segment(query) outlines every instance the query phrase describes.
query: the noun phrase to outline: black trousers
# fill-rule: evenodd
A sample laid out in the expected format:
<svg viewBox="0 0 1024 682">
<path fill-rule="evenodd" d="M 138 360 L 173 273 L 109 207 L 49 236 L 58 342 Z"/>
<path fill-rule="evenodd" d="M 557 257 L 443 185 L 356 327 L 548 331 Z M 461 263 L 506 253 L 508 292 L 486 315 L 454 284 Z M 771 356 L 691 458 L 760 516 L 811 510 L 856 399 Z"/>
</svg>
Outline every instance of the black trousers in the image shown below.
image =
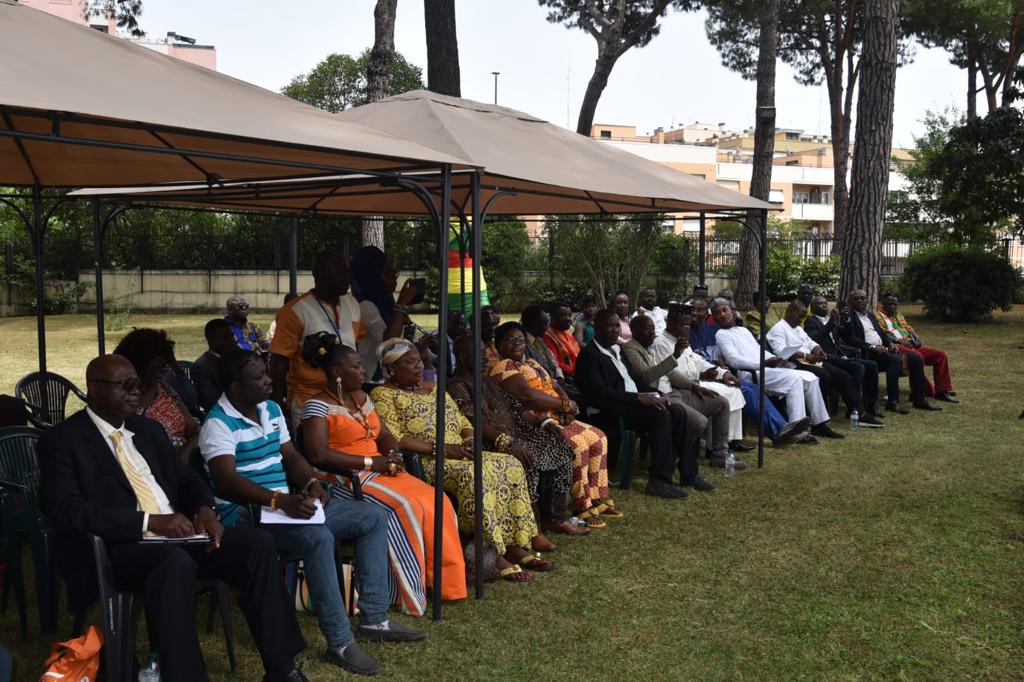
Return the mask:
<svg viewBox="0 0 1024 682">
<path fill-rule="evenodd" d="M 855 384 L 861 386 L 863 401 L 863 412 L 870 414 L 876 413 L 877 408 L 879 367 L 873 360 L 853 359 L 840 356 L 830 356 L 824 364 L 834 366 L 848 373 Z"/>
<path fill-rule="evenodd" d="M 219 549 L 209 552 L 203 547 L 185 547 L 169 544 L 144 546 L 139 544 L 117 545 L 111 547 L 114 578 L 119 587 L 144 591 L 147 625 L 155 638 L 162 680 L 169 682 L 198 682 L 208 679 L 195 627 L 195 580 L 220 579 L 239 588 L 240 605 L 268 674 L 284 676 L 293 668 L 295 656 L 306 647 L 295 617 L 294 607 L 290 604 L 273 540 L 266 531 L 247 528 L 226 528 Z"/>
<path fill-rule="evenodd" d="M 811 372 L 819 378 L 819 386 L 824 402 L 828 406 L 832 388 L 835 388 L 842 398 L 848 409 L 863 412 L 860 387 L 862 379 L 862 372 L 854 379 L 849 372 L 828 362 L 825 362 L 820 366 L 797 363 L 797 369 Z"/>
<path fill-rule="evenodd" d="M 926 376 L 925 378 L 923 360 L 919 354 L 887 353 L 881 354 L 871 354 L 870 359 L 877 363 L 880 372 L 886 372 L 887 398 L 888 402 L 898 402 L 900 394 L 899 380 L 902 369 L 902 359 L 906 356 L 908 372 L 910 379 L 911 399 L 912 403 L 917 404 L 925 401 Z"/>
<path fill-rule="evenodd" d="M 664 408 L 645 407 L 638 405 L 621 408 L 618 413 L 623 418 L 628 429 L 647 434 L 651 452 L 650 479 L 672 484 L 676 464 L 684 482 L 691 480 L 698 474 L 696 447 L 687 447 L 686 428 L 687 417 L 682 405 L 671 404 Z"/>
</svg>

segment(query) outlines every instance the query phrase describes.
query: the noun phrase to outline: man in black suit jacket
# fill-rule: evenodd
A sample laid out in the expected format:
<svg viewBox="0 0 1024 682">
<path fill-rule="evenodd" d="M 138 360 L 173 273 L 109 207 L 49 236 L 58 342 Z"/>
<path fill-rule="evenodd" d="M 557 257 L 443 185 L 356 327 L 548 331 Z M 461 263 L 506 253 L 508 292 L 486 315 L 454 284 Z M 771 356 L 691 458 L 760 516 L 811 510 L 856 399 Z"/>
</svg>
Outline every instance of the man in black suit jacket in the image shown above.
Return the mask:
<svg viewBox="0 0 1024 682">
<path fill-rule="evenodd" d="M 925 380 L 922 359 L 911 354 L 901 354 L 895 340 L 881 329 L 873 312 L 866 307 L 867 298 L 865 290 L 855 290 L 848 296 L 848 306 L 840 313 L 839 332 L 844 344 L 857 348 L 863 358 L 874 360 L 878 365 L 880 371 L 886 371 L 887 395 L 886 410 L 905 415 L 910 411 L 899 404 L 900 389 L 898 384 L 903 362 L 905 357 L 910 378 L 912 404 L 918 409 L 938 411 L 942 409 L 927 398 L 924 392 Z"/>
<path fill-rule="evenodd" d="M 112 355 L 95 358 L 87 368 L 88 406 L 42 436 L 39 443 L 41 508 L 56 532 L 58 563 L 79 606 L 95 582 L 87 535 L 96 534 L 108 543 L 114 578 L 119 587 L 143 591 L 150 632 L 154 637 L 163 680 L 189 682 L 208 679 L 195 628 L 195 579 L 217 579 L 238 585 L 241 606 L 267 670 L 265 681 L 299 682 L 307 680 L 294 665 L 294 658 L 305 646 L 282 579 L 274 542 L 265 530 L 222 527 L 214 512 L 212 495 L 200 476 L 176 456 L 163 428 L 155 421 L 135 415 L 140 395 L 139 381 L 133 366 L 124 358 Z M 175 539 L 207 533 L 211 542 L 206 547 L 139 543 L 146 533 Z"/>
<path fill-rule="evenodd" d="M 205 326 L 204 333 L 208 346 L 208 350 L 195 360 L 191 369 L 191 379 L 196 389 L 198 403 L 204 412 L 208 412 L 216 403 L 223 392 L 217 373 L 217 362 L 220 356 L 227 350 L 236 346 L 235 334 L 231 325 L 228 321 L 222 318 L 217 318 L 209 321 Z"/>
<path fill-rule="evenodd" d="M 695 449 L 686 447 L 686 414 L 681 406 L 672 404 L 654 388 L 636 384 L 620 356 L 617 344 L 620 328 L 618 316 L 608 309 L 597 312 L 594 321 L 595 336 L 581 351 L 577 359 L 575 378 L 584 405 L 601 410 L 601 421 L 608 425 L 614 417 L 622 417 L 629 429 L 649 434 L 652 459 L 648 484 L 645 493 L 671 499 L 685 498 L 686 492 L 672 484 L 673 474 L 677 459 L 683 485 L 690 485 L 699 490 L 714 490 L 713 486 L 699 475 Z"/>
</svg>

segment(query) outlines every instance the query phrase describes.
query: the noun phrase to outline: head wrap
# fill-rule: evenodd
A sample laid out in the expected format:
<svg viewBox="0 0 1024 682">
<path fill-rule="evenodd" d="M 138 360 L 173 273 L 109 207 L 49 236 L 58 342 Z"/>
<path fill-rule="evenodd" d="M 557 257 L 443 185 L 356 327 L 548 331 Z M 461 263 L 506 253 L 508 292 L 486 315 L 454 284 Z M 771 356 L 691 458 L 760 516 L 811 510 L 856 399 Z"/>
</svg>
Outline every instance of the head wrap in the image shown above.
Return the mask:
<svg viewBox="0 0 1024 682">
<path fill-rule="evenodd" d="M 410 351 L 418 351 L 417 347 L 411 342 L 403 338 L 395 338 L 384 340 L 377 349 L 377 355 L 381 369 L 386 376 L 390 376 L 390 371 L 393 364 Z"/>
<path fill-rule="evenodd" d="M 393 294 L 384 290 L 381 284 L 381 278 L 386 266 L 387 258 L 383 251 L 375 246 L 364 246 L 357 251 L 351 260 L 352 293 L 358 301 L 369 301 L 375 304 L 385 325 L 390 325 L 393 313 L 395 302 Z"/>
</svg>

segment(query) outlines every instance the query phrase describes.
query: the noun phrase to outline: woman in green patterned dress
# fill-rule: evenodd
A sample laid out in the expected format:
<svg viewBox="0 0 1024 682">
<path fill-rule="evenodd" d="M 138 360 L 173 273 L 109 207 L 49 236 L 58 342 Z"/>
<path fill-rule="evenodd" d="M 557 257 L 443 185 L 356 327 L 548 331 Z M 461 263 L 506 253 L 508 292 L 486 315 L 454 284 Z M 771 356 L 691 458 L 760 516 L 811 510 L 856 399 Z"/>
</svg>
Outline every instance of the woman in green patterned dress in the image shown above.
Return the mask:
<svg viewBox="0 0 1024 682">
<path fill-rule="evenodd" d="M 522 568 L 538 571 L 551 570 L 552 563 L 530 552 L 532 540 L 539 532 L 533 515 L 526 474 L 519 461 L 507 454 L 483 452 L 483 527 L 475 530 L 496 550 L 496 565 L 502 577 L 512 581 L 528 580 L 532 576 Z M 387 339 L 378 348 L 379 362 L 387 377 L 386 383 L 372 391 L 371 395 L 379 415 L 395 438 L 399 439 L 400 449 L 420 453 L 426 459 L 424 468 L 429 482 L 433 482 L 436 424 L 436 385 L 423 380 L 423 366 L 419 350 L 406 339 Z M 446 396 L 445 429 L 445 489 L 456 497 L 460 529 L 465 532 L 474 532 L 474 517 L 472 427 L 450 396 Z"/>
</svg>

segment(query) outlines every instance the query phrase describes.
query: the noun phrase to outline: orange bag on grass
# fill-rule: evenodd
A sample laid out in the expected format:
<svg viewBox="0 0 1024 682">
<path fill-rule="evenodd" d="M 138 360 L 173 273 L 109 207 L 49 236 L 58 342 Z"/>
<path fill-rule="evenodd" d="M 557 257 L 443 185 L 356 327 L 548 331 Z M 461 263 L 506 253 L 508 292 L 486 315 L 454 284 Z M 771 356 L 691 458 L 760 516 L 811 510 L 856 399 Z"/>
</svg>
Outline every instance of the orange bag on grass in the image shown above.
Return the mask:
<svg viewBox="0 0 1024 682">
<path fill-rule="evenodd" d="M 50 657 L 45 661 L 46 670 L 40 678 L 40 682 L 52 682 L 56 680 L 64 680 L 68 682 L 95 682 L 100 665 L 100 654 L 103 644 L 101 632 L 94 626 L 89 626 L 85 634 L 77 638 L 53 644 Z"/>
</svg>

